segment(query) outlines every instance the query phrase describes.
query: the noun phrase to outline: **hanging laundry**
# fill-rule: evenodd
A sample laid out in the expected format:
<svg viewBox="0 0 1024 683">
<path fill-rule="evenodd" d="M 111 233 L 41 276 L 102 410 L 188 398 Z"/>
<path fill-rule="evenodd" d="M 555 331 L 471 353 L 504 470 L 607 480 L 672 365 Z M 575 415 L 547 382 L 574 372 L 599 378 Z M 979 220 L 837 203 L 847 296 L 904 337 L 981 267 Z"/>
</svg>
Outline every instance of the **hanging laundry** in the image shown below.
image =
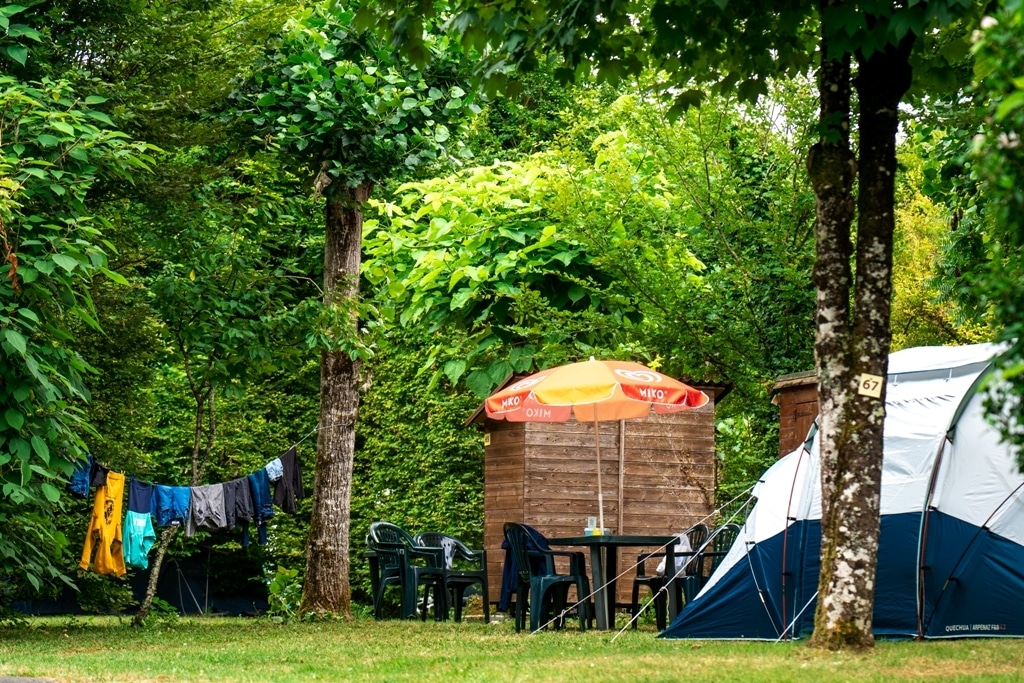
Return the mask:
<svg viewBox="0 0 1024 683">
<path fill-rule="evenodd" d="M 305 497 L 301 471 L 295 447 L 294 446 L 280 457 L 283 468 L 283 476 L 274 485 L 274 493 L 273 502 L 285 512 L 293 514 L 297 511 L 296 500 Z"/>
<path fill-rule="evenodd" d="M 85 458 L 77 460 L 75 464 L 75 468 L 70 478 L 66 489 L 75 497 L 84 499 L 88 498 L 92 475 L 93 468 L 95 467 L 95 460 L 91 453 L 87 453 Z"/>
<path fill-rule="evenodd" d="M 154 498 L 155 488 L 153 484 L 141 481 L 133 477 L 129 477 L 128 511 L 139 513 L 152 514 L 155 509 L 155 503 Z"/>
<path fill-rule="evenodd" d="M 224 496 L 226 516 L 226 525 L 228 529 L 233 529 L 239 525 L 246 525 L 253 520 L 255 513 L 248 477 L 242 477 L 224 483 Z"/>
<path fill-rule="evenodd" d="M 224 483 L 206 485 L 191 487 L 191 508 L 185 531 L 187 537 L 193 537 L 199 527 L 218 528 L 227 528 L 227 518 L 225 506 L 224 489 Z"/>
<path fill-rule="evenodd" d="M 267 545 L 267 537 L 266 522 L 274 516 L 274 510 L 270 490 L 270 482 L 264 467 L 248 475 L 254 510 L 254 521 L 257 525 L 258 531 L 258 541 L 260 545 Z M 249 544 L 248 528 L 244 528 L 242 546 L 247 548 Z"/>
<path fill-rule="evenodd" d="M 189 517 L 189 511 L 191 499 L 191 487 L 179 486 L 168 486 L 156 484 L 155 489 L 154 514 L 157 526 L 179 525 L 185 524 Z"/>
<path fill-rule="evenodd" d="M 148 554 L 156 540 L 151 514 L 154 498 L 154 485 L 141 481 L 133 477 L 129 477 L 128 510 L 125 517 L 123 546 L 124 558 L 127 566 L 145 570 L 148 566 Z"/>
<path fill-rule="evenodd" d="M 124 534 L 123 547 L 124 559 L 127 566 L 145 570 L 148 566 L 148 555 L 156 539 L 156 535 L 149 512 L 141 513 L 130 510 L 126 514 L 124 525 Z"/>
<path fill-rule="evenodd" d="M 98 462 L 95 462 L 90 472 L 91 485 L 96 488 L 101 487 L 105 485 L 107 476 L 109 469 L 105 466 Z"/>
<path fill-rule="evenodd" d="M 283 476 L 283 465 L 280 457 L 275 459 L 267 463 L 264 469 L 266 470 L 268 477 L 271 482 L 275 482 Z"/>
<path fill-rule="evenodd" d="M 122 548 L 122 502 L 124 491 L 125 475 L 109 471 L 105 477 L 105 484 L 97 489 L 93 511 L 86 537 L 81 560 L 79 564 L 81 569 L 87 570 L 92 559 L 94 571 L 99 574 L 108 574 L 122 577 L 127 573 Z"/>
</svg>

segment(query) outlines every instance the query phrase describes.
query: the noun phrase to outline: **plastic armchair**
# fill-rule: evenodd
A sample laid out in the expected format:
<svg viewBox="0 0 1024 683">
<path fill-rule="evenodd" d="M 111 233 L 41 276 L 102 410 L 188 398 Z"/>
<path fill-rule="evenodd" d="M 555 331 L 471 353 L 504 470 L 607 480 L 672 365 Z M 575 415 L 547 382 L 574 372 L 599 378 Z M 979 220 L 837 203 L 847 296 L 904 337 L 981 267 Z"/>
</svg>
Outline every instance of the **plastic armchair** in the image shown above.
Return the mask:
<svg viewBox="0 0 1024 683">
<path fill-rule="evenodd" d="M 586 574 L 583 552 L 554 551 L 537 548 L 530 531 L 522 524 L 507 522 L 504 526 L 504 533 L 516 570 L 516 632 L 520 632 L 525 625 L 525 613 L 529 599 L 530 629 L 532 633 L 548 622 L 542 619 L 551 607 L 556 628 L 564 625 L 563 613 L 566 607 L 569 588 L 575 586 L 579 602 L 578 609 L 581 631 L 585 631 L 589 619 L 588 601 L 590 593 L 589 580 Z M 568 557 L 570 565 L 568 574 L 557 574 L 554 561 L 556 557 Z"/>
<path fill-rule="evenodd" d="M 433 588 L 436 620 L 441 620 L 447 613 L 446 591 L 444 585 L 444 566 L 440 548 L 425 548 L 418 546 L 410 535 L 398 526 L 387 522 L 375 522 L 371 525 L 367 540 L 370 550 L 376 554 L 379 571 L 379 577 L 374 598 L 374 616 L 379 620 L 382 615 L 383 599 L 388 586 L 397 585 L 400 590 L 400 618 L 415 618 L 418 591 L 420 586 L 424 586 L 422 617 L 425 621 L 427 609 L 427 597 Z"/>
<path fill-rule="evenodd" d="M 642 586 L 648 587 L 651 591 L 653 598 L 657 629 L 664 630 L 667 626 L 667 596 L 664 589 L 671 579 L 676 578 L 681 579 L 673 582 L 679 598 L 679 604 L 683 603 L 682 588 L 682 576 L 675 578 L 676 568 L 665 567 L 664 573 L 646 574 L 646 563 L 652 559 L 660 559 L 664 562 L 667 554 L 663 551 L 640 554 L 637 559 L 636 574 L 633 582 L 631 600 L 632 628 L 637 628 L 637 616 L 639 612 L 639 593 Z M 695 549 L 699 548 L 707 538 L 709 531 L 705 524 L 696 524 L 684 532 L 692 552 L 675 554 L 676 560 L 681 562 L 688 572 L 697 565 Z"/>
<path fill-rule="evenodd" d="M 489 623 L 489 595 L 487 575 L 486 550 L 472 550 L 458 538 L 439 532 L 423 532 L 414 537 L 417 545 L 432 548 L 441 548 L 443 553 L 444 580 L 446 595 L 450 601 L 449 605 L 454 607 L 456 621 L 461 621 L 464 607 L 466 590 L 479 583 L 483 600 L 484 623 Z"/>
</svg>

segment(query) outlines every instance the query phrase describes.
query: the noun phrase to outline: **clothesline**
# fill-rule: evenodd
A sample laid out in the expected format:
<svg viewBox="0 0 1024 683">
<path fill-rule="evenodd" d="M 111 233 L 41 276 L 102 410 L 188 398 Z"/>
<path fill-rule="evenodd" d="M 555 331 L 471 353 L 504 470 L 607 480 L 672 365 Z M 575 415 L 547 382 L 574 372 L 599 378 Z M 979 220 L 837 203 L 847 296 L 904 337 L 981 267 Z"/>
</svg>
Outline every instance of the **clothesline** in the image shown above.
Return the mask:
<svg viewBox="0 0 1024 683">
<path fill-rule="evenodd" d="M 259 544 L 267 544 L 266 523 L 273 516 L 275 505 L 287 513 L 296 513 L 296 500 L 306 497 L 296 447 L 322 428 L 318 425 L 282 454 L 248 475 L 225 482 L 193 486 L 177 486 L 151 483 L 114 471 L 95 460 L 91 454 L 79 463 L 68 484 L 69 491 L 82 498 L 88 498 L 90 488 L 96 489 L 93 511 L 79 567 L 87 571 L 91 560 L 94 572 L 124 577 L 128 566 L 144 569 L 148 567 L 148 554 L 156 538 L 153 521 L 158 526 L 184 526 L 186 536 L 192 536 L 199 527 L 234 529 L 241 525 L 243 532 L 242 546 L 249 545 L 249 523 L 257 524 Z M 126 481 L 128 485 L 128 509 L 122 522 L 123 501 Z"/>
</svg>

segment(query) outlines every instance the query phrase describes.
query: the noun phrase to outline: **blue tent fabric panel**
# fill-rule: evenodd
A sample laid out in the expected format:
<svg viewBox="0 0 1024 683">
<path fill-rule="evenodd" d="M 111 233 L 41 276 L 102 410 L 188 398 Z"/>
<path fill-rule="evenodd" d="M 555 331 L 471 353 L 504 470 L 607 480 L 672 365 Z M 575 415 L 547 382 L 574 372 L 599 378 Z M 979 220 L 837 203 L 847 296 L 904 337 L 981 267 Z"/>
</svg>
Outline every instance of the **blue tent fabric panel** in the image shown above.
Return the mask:
<svg viewBox="0 0 1024 683">
<path fill-rule="evenodd" d="M 930 563 L 925 586 L 925 600 L 930 607 L 925 624 L 925 638 L 938 638 L 974 636 L 1024 636 L 1024 612 L 1021 608 L 1021 597 L 1024 593 L 1021 569 L 1024 565 L 1024 546 L 990 531 L 934 511 L 929 521 L 926 557 Z"/>
<path fill-rule="evenodd" d="M 814 615 L 820 570 L 821 520 L 808 520 L 790 526 L 790 544 L 799 539 L 800 543 L 790 550 L 791 560 L 787 566 L 797 567 L 792 595 L 786 595 L 787 602 L 784 608 L 788 628 L 787 637 L 798 637 L 809 636 L 813 629 Z"/>
<path fill-rule="evenodd" d="M 878 561 L 875 585 L 875 602 L 873 618 L 873 632 L 879 636 L 914 637 L 917 633 L 917 601 L 915 587 L 917 582 L 918 548 L 921 514 L 916 512 L 888 515 L 884 515 L 881 519 Z"/>
<path fill-rule="evenodd" d="M 706 592 L 687 604 L 660 637 L 667 638 L 776 640 L 781 632 L 781 617 L 772 597 L 779 594 L 784 534 L 779 534 L 748 549 L 748 557 L 733 566 Z"/>
</svg>

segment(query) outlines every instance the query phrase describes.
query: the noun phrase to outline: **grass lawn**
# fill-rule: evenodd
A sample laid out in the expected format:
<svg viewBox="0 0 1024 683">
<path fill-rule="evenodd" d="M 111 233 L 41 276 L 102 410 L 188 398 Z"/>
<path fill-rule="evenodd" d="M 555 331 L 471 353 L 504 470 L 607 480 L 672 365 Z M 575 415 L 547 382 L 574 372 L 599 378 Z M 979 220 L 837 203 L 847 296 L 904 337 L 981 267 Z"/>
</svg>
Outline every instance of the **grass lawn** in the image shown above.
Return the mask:
<svg viewBox="0 0 1024 683">
<path fill-rule="evenodd" d="M 484 681 L 703 681 L 743 683 L 797 681 L 985 681 L 1024 680 L 1024 642 L 1013 639 L 962 640 L 929 642 L 881 642 L 871 654 L 857 655 L 812 652 L 802 643 L 744 643 L 658 640 L 652 630 L 629 631 L 611 643 L 612 633 L 567 631 L 516 635 L 512 623 L 433 623 L 366 620 L 278 625 L 262 619 L 216 618 L 182 619 L 162 625 L 133 630 L 125 619 L 88 617 L 33 619 L 29 627 L 0 629 L 0 676 L 44 677 L 58 681 L 116 681 L 126 683 L 149 681 Z"/>
</svg>

